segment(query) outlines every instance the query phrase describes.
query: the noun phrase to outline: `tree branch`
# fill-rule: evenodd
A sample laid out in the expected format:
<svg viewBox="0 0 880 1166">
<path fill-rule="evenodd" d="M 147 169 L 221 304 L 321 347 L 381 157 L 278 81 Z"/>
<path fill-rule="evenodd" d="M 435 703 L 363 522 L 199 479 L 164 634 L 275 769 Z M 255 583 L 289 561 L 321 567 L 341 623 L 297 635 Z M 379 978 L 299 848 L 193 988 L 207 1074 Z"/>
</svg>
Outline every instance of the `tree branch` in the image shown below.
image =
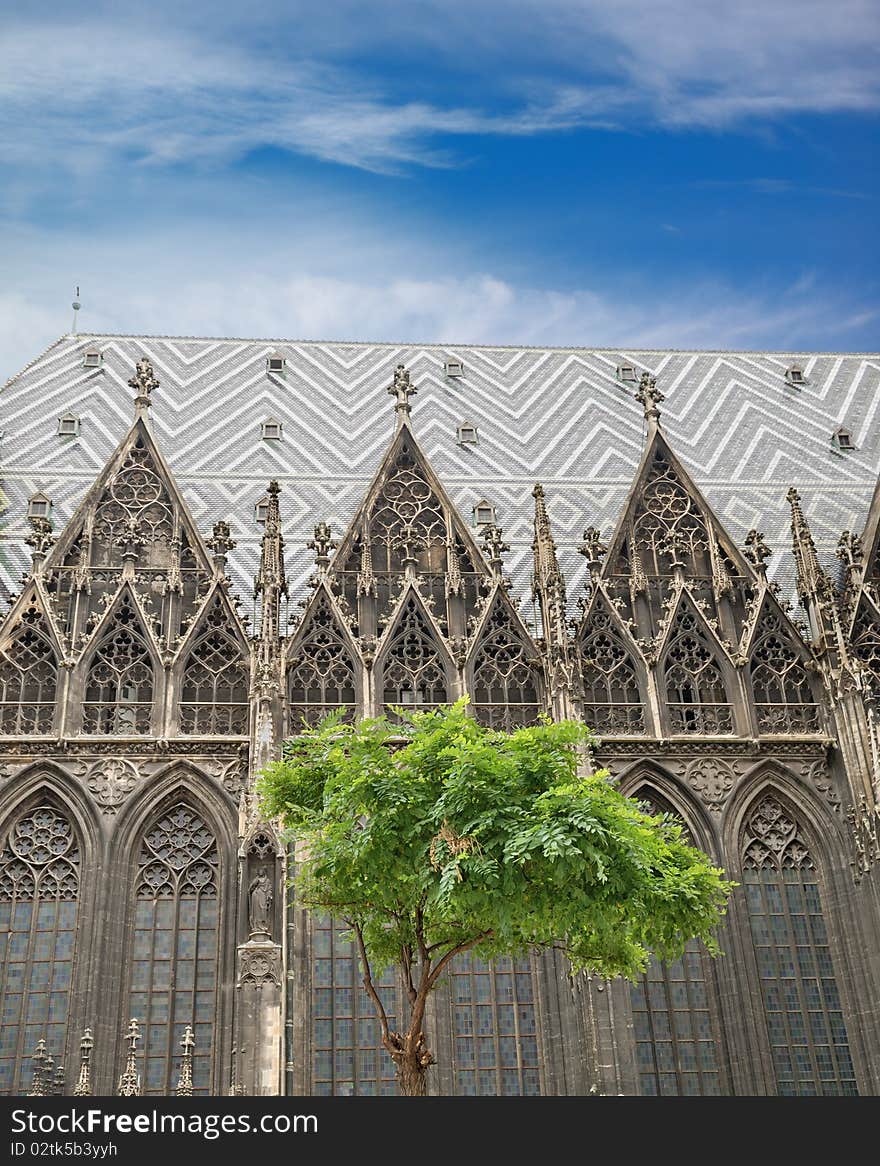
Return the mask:
<svg viewBox="0 0 880 1166">
<path fill-rule="evenodd" d="M 360 956 L 363 975 L 362 984 L 376 1007 L 382 1033 L 383 1044 L 390 1049 L 391 1044 L 389 1030 L 388 1017 L 380 997 L 373 983 L 370 965 L 364 942 L 362 928 L 357 922 L 345 920 L 355 933 Z"/>
<path fill-rule="evenodd" d="M 468 950 L 493 934 L 493 929 L 488 929 L 476 936 L 453 947 L 439 960 L 428 978 L 428 988 L 433 988 L 445 968 L 455 956 Z"/>
</svg>

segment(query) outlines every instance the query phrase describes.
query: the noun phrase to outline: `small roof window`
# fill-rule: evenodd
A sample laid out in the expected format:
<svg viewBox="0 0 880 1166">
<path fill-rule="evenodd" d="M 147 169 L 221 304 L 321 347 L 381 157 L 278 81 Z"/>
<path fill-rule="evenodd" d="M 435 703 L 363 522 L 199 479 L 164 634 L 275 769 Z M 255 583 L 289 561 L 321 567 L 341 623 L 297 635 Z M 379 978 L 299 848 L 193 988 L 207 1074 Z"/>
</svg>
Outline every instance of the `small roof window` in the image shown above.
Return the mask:
<svg viewBox="0 0 880 1166">
<path fill-rule="evenodd" d="M 832 435 L 832 440 L 839 450 L 850 450 L 855 449 L 851 431 L 844 427 L 840 427 Z"/>
<path fill-rule="evenodd" d="M 255 505 L 255 522 L 263 524 L 267 521 L 269 504 L 269 495 L 264 495 Z"/>
<path fill-rule="evenodd" d="M 462 361 L 456 358 L 449 358 L 444 363 L 444 371 L 446 376 L 450 378 L 459 378 L 464 376 L 464 366 Z"/>
<path fill-rule="evenodd" d="M 96 368 L 101 367 L 103 359 L 102 351 L 95 349 L 89 349 L 84 353 L 82 361 L 83 367 L 90 368 Z"/>
<path fill-rule="evenodd" d="M 793 364 L 786 370 L 785 377 L 789 384 L 799 386 L 807 383 L 803 368 L 798 364 Z"/>
<path fill-rule="evenodd" d="M 633 364 L 624 363 L 617 366 L 616 371 L 616 375 L 618 380 L 625 383 L 636 383 L 638 379 L 637 370 Z"/>
<path fill-rule="evenodd" d="M 457 428 L 457 435 L 456 439 L 459 444 L 478 444 L 478 439 L 477 429 L 475 425 L 469 422 L 462 422 Z"/>
<path fill-rule="evenodd" d="M 474 506 L 473 512 L 475 526 L 495 524 L 495 506 L 486 500 L 482 500 Z"/>
<path fill-rule="evenodd" d="M 69 412 L 58 418 L 57 434 L 63 436 L 77 436 L 80 431 L 80 418 Z"/>
<path fill-rule="evenodd" d="M 263 440 L 271 440 L 280 441 L 282 438 L 282 423 L 273 418 L 270 418 L 263 421 L 261 427 L 261 436 Z"/>
<path fill-rule="evenodd" d="M 279 375 L 284 375 L 286 363 L 285 357 L 280 352 L 276 351 L 268 356 L 266 361 L 267 367 L 267 371 L 272 374 Z"/>
<path fill-rule="evenodd" d="M 48 518 L 51 511 L 52 503 L 50 498 L 42 492 L 38 492 L 29 499 L 27 514 L 28 518 Z"/>
</svg>

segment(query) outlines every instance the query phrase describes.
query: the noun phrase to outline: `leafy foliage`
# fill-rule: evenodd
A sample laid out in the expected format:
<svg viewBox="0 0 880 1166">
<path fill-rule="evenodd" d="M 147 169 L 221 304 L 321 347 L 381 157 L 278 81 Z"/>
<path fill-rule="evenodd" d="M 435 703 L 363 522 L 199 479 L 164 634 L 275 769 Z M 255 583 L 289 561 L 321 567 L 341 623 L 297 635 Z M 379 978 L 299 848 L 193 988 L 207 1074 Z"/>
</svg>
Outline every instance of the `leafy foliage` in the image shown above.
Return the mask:
<svg viewBox="0 0 880 1166">
<path fill-rule="evenodd" d="M 507 734 L 486 729 L 468 715 L 465 700 L 431 712 L 401 712 L 400 724 L 381 718 L 345 725 L 335 714 L 285 744 L 283 759 L 266 768 L 259 784 L 265 813 L 280 817 L 298 842 L 297 883 L 301 901 L 349 921 L 361 936 L 373 970 L 415 957 L 422 964 L 424 988 L 432 988 L 453 953 L 470 948 L 483 958 L 554 946 L 564 950 L 575 968 L 636 978 L 652 955 L 674 960 L 692 936 L 702 939 L 711 953 L 718 953 L 715 936 L 730 886 L 702 853 L 684 842 L 681 827 L 669 816 L 651 816 L 612 787 L 606 772 L 583 775 L 579 762 L 592 734 L 579 722 L 544 723 Z"/>
</svg>

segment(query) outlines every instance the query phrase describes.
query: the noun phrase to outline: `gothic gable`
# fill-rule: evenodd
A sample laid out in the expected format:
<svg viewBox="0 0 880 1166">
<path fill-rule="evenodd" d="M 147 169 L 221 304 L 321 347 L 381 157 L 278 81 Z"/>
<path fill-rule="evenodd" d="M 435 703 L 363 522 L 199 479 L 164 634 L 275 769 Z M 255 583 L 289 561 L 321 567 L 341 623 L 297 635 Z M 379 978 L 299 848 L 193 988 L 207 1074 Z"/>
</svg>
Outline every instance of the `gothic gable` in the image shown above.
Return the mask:
<svg viewBox="0 0 880 1166">
<path fill-rule="evenodd" d="M 602 591 L 597 588 L 577 631 L 575 641 L 577 665 L 579 672 L 579 691 L 584 721 L 598 733 L 643 734 L 646 728 L 645 667 L 631 635 Z"/>
<path fill-rule="evenodd" d="M 5 621 L 0 642 L 0 734 L 50 734 L 55 726 L 56 702 L 60 653 L 56 636 L 33 584 L 21 597 Z"/>
<path fill-rule="evenodd" d="M 340 710 L 346 720 L 354 719 L 362 699 L 360 679 L 361 666 L 353 640 L 326 585 L 320 583 L 287 649 L 287 680 L 288 724 L 291 731 L 297 731 L 302 723 L 314 725 L 330 712 Z"/>
<path fill-rule="evenodd" d="M 670 729 L 673 734 L 728 734 L 734 732 L 733 706 L 729 680 L 729 661 L 717 636 L 686 594 L 682 592 L 670 615 L 663 648 L 659 656 L 658 668 Z"/>
<path fill-rule="evenodd" d="M 179 651 L 179 704 L 178 708 L 180 731 L 186 734 L 224 734 L 245 735 L 249 727 L 249 649 L 242 635 L 239 623 L 222 586 L 217 584 L 210 591 L 199 614 Z"/>
<path fill-rule="evenodd" d="M 453 662 L 434 623 L 415 588 L 410 587 L 405 594 L 392 622 L 388 627 L 377 654 L 375 671 L 384 711 L 389 713 L 394 706 L 432 707 L 449 702 L 452 697 Z"/>
<path fill-rule="evenodd" d="M 539 655 L 502 585 L 498 584 L 487 605 L 485 615 L 475 633 L 467 669 L 469 691 L 473 714 L 484 724 L 505 731 L 524 725 L 534 724 L 543 709 L 542 685 L 538 669 Z"/>
</svg>

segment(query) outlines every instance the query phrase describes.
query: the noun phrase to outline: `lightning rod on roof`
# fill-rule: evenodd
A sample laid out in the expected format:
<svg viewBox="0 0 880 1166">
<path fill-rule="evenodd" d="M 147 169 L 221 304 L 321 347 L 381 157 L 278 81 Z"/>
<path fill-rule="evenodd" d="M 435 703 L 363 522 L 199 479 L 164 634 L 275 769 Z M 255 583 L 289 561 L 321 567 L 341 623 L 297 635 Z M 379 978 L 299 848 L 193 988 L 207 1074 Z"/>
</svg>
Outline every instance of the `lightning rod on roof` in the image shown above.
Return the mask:
<svg viewBox="0 0 880 1166">
<path fill-rule="evenodd" d="M 76 336 L 77 330 L 77 314 L 81 307 L 80 298 L 80 289 L 77 285 L 75 293 L 75 297 L 72 304 L 73 312 L 73 320 L 72 333 Z"/>
</svg>

